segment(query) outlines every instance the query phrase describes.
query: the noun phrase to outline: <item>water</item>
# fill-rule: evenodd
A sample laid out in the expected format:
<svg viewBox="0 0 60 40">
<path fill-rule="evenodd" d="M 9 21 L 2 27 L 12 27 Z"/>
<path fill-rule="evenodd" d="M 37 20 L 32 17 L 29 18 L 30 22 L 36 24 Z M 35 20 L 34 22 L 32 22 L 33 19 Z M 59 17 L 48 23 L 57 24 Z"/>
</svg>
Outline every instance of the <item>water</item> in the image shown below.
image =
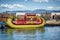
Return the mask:
<svg viewBox="0 0 60 40">
<path fill-rule="evenodd" d="M 40 28 L 28 29 L 8 29 L 0 30 L 0 40 L 60 40 L 60 27 L 58 26 L 54 26 L 56 27 L 48 27 Z"/>
</svg>

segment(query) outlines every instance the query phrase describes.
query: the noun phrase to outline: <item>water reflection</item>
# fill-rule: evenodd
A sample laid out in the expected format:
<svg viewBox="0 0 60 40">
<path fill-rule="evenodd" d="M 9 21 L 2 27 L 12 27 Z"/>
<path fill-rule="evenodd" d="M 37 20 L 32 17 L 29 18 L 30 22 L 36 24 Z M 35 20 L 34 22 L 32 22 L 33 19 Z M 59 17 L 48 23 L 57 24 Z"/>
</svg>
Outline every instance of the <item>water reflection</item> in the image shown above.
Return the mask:
<svg viewBox="0 0 60 40">
<path fill-rule="evenodd" d="M 35 28 L 37 29 L 34 28 L 32 29 L 20 29 L 22 30 L 15 29 L 17 30 L 13 32 L 13 38 L 16 38 L 13 40 L 37 40 L 36 37 L 37 39 L 38 30 L 41 34 L 42 31 L 43 34 L 44 30 L 43 32 L 44 28 Z"/>
<path fill-rule="evenodd" d="M 60 27 L 47 27 L 43 28 L 35 28 L 29 29 L 31 28 L 27 29 L 29 28 L 25 29 L 4 29 L 2 32 L 0 29 L 0 40 L 59 40 L 60 38 Z"/>
<path fill-rule="evenodd" d="M 23 34 L 28 34 L 26 35 L 31 34 L 35 34 L 37 30 L 38 31 L 42 33 L 46 32 L 45 31 L 44 27 L 41 28 L 36 28 L 30 29 L 32 28 L 28 29 L 27 28 L 25 29 L 7 29 L 7 32 L 9 35 L 14 34 L 18 34 L 22 33 Z"/>
</svg>

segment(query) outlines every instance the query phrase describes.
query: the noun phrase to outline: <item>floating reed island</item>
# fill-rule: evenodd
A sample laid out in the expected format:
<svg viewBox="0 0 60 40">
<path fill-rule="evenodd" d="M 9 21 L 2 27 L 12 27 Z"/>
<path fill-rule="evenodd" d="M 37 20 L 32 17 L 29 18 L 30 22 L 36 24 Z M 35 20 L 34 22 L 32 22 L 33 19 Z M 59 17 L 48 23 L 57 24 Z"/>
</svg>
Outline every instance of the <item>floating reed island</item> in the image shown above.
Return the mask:
<svg viewBox="0 0 60 40">
<path fill-rule="evenodd" d="M 53 20 L 47 20 L 45 26 L 60 26 L 60 19 L 59 21 Z"/>
</svg>

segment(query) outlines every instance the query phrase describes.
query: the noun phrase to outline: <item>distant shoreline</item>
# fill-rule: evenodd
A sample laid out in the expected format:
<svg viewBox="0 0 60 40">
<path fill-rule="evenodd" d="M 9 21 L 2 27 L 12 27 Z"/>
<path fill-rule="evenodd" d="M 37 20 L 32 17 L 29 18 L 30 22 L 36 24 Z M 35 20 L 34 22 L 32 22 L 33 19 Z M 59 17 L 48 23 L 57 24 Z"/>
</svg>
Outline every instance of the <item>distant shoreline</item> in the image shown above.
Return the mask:
<svg viewBox="0 0 60 40">
<path fill-rule="evenodd" d="M 60 24 L 47 24 L 44 26 L 60 26 Z"/>
</svg>

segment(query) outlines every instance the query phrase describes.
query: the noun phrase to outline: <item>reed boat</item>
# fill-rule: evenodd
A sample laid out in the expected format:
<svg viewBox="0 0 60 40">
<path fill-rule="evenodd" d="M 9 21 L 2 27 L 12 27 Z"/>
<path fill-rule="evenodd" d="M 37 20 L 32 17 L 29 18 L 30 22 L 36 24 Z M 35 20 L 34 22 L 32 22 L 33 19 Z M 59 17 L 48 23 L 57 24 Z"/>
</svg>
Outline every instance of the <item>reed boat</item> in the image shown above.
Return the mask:
<svg viewBox="0 0 60 40">
<path fill-rule="evenodd" d="M 7 25 L 8 25 L 12 28 L 22 28 L 29 27 L 27 28 L 31 27 L 29 28 L 35 27 L 33 28 L 38 27 L 43 27 L 45 25 L 45 21 L 44 18 L 37 16 L 34 14 L 25 14 L 23 17 L 23 19 L 18 19 L 12 20 L 14 19 L 10 18 L 7 20 Z"/>
</svg>

